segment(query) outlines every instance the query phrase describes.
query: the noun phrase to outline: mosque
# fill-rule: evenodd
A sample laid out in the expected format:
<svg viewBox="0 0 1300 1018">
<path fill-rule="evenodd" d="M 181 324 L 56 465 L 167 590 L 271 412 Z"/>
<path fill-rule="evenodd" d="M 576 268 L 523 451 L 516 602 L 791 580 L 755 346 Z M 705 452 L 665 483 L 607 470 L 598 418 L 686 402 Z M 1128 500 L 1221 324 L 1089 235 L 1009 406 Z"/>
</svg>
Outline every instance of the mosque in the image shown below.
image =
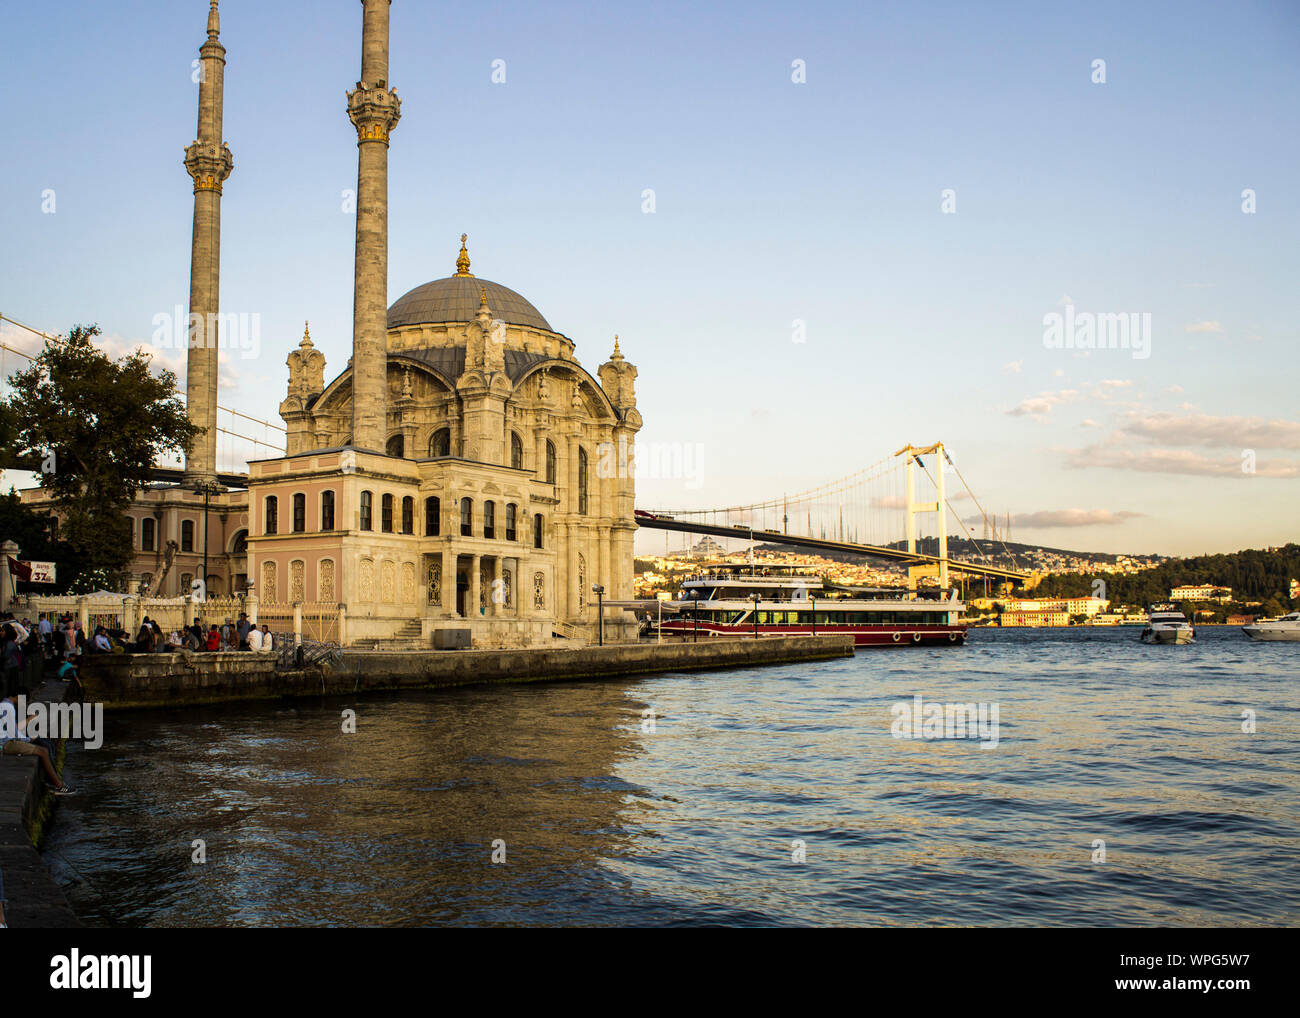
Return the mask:
<svg viewBox="0 0 1300 1018">
<path fill-rule="evenodd" d="M 205 430 L 188 455 L 181 484 L 149 488 L 133 504 L 134 577 L 155 596 L 180 595 L 204 572 L 200 554 L 201 526 L 216 527 L 206 555 L 208 595 L 254 591 L 262 604 L 346 605 L 348 642 L 418 637 L 426 647 L 437 628 L 469 628 L 476 644 L 522 645 L 582 634 L 595 625 L 595 586 L 610 600 L 631 599 L 633 586 L 634 482 L 631 469 L 601 469 L 613 459 L 627 465 L 640 424 L 634 389 L 637 371 L 615 346 L 593 377 L 575 358 L 575 345 L 519 293 L 473 274 L 465 234 L 451 275 L 417 287 L 388 305 L 387 169 L 390 140 L 402 107 L 388 76 L 390 0 L 363 0 L 361 77 L 346 99 L 359 142 L 352 358 L 328 383 L 324 356 L 305 334 L 288 356 L 288 389 L 279 411 L 287 430 L 286 455 L 251 461 L 243 491 L 216 470 L 220 233 L 220 198 L 234 161 L 221 135 L 225 50 L 219 40 L 218 1 L 211 0 L 201 64 L 197 140 L 186 149 L 185 165 L 195 184 L 186 408 L 192 421 Z M 608 614 L 606 631 L 630 625 L 629 614 Z"/>
</svg>

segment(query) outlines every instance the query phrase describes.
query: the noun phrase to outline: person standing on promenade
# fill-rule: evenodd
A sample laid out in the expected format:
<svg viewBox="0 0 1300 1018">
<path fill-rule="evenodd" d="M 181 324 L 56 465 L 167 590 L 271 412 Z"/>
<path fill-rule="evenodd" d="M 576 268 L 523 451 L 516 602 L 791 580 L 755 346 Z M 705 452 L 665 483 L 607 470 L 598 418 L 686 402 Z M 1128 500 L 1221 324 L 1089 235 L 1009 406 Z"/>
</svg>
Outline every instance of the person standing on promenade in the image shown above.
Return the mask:
<svg viewBox="0 0 1300 1018">
<path fill-rule="evenodd" d="M 242 651 L 246 651 L 250 649 L 248 640 L 249 634 L 253 627 L 249 621 L 246 613 L 240 613 L 239 619 L 236 627 L 238 638 L 238 649 Z"/>
</svg>

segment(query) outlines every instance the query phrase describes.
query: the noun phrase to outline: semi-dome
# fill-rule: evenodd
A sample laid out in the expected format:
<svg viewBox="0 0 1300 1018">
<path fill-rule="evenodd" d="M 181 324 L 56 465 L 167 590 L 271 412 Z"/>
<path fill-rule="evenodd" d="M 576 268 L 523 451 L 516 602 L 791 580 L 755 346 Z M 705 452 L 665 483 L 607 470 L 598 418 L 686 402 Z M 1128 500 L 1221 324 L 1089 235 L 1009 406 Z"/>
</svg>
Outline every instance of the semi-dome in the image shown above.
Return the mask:
<svg viewBox="0 0 1300 1018">
<path fill-rule="evenodd" d="M 554 331 L 544 317 L 529 301 L 513 290 L 501 284 L 478 278 L 469 273 L 469 260 L 462 235 L 462 246 L 455 275 L 425 283 L 412 289 L 393 303 L 388 309 L 387 324 L 388 329 L 406 326 L 445 323 L 467 323 L 475 321 L 480 305 L 482 291 L 486 290 L 487 302 L 494 316 L 510 324 Z"/>
</svg>

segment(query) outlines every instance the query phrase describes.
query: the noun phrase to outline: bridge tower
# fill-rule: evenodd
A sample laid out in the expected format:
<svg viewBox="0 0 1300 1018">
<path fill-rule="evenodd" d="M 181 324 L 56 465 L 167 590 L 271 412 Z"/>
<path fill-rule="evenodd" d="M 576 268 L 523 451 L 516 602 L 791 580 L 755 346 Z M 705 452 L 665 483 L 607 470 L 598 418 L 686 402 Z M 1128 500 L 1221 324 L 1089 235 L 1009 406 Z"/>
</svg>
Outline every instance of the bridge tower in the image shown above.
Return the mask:
<svg viewBox="0 0 1300 1018">
<path fill-rule="evenodd" d="M 941 590 L 948 590 L 948 559 L 946 525 L 945 473 L 944 466 L 947 454 L 941 441 L 925 447 L 916 447 L 909 444 L 896 452 L 895 456 L 905 455 L 906 505 L 906 532 L 908 553 L 916 553 L 916 514 L 934 511 L 937 515 L 939 546 L 938 563 L 913 566 L 908 567 L 908 592 L 915 596 L 919 577 L 937 574 Z M 936 501 L 920 503 L 915 502 L 915 467 L 921 455 L 934 455 L 936 462 Z"/>
</svg>

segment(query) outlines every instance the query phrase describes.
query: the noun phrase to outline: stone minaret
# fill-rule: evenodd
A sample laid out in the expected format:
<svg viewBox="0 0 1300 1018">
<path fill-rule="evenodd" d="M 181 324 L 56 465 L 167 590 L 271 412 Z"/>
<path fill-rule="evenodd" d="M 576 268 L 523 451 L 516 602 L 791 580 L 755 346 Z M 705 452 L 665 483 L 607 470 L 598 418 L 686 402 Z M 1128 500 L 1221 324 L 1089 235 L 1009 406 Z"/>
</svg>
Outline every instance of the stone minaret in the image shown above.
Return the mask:
<svg viewBox="0 0 1300 1018">
<path fill-rule="evenodd" d="M 220 235 L 220 206 L 223 183 L 233 169 L 233 157 L 222 139 L 225 50 L 219 41 L 218 1 L 211 0 L 205 43 L 201 47 L 197 139 L 186 150 L 185 165 L 194 182 L 194 201 L 192 247 L 189 334 L 187 365 L 187 411 L 191 422 L 204 430 L 186 458 L 185 483 L 216 480 L 216 466 Z"/>
<path fill-rule="evenodd" d="M 358 134 L 358 182 L 357 189 L 352 377 L 353 393 L 353 445 L 360 449 L 384 452 L 387 426 L 387 390 L 386 367 L 388 223 L 388 136 L 400 118 L 400 100 L 388 84 L 389 19 L 391 0 L 363 0 L 362 76 L 355 90 L 348 93 L 348 114 Z"/>
</svg>

